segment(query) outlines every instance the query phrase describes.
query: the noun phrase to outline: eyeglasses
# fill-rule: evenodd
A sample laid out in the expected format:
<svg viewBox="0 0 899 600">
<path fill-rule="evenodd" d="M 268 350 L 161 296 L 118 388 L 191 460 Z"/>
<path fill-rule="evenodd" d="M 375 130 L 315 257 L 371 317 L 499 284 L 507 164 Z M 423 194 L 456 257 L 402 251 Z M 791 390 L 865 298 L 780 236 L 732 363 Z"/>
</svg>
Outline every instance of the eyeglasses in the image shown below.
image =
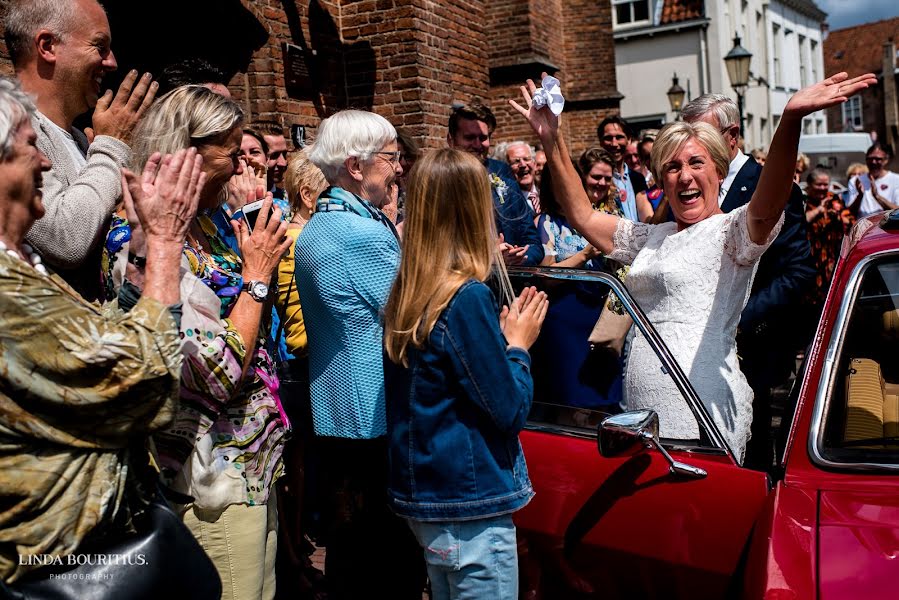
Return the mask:
<svg viewBox="0 0 899 600">
<path fill-rule="evenodd" d="M 885 162 L 887 159 L 887 157 L 872 156 L 868 156 L 866 160 L 873 162 Z"/>
<path fill-rule="evenodd" d="M 388 161 L 394 164 L 399 163 L 403 156 L 403 152 L 398 150 L 390 152 L 388 151 L 379 151 L 374 154 L 387 156 L 389 157 Z"/>
<path fill-rule="evenodd" d="M 522 158 L 516 158 L 509 161 L 509 165 L 512 166 L 516 166 L 521 164 L 530 163 L 534 160 L 528 157 L 524 157 Z"/>
</svg>

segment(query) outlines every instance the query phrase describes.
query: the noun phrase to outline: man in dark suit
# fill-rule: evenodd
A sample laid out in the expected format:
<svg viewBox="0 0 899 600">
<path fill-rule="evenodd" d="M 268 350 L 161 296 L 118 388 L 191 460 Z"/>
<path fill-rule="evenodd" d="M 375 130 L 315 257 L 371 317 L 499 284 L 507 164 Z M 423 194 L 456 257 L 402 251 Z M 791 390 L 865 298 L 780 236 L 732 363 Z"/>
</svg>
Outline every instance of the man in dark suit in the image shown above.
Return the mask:
<svg viewBox="0 0 899 600">
<path fill-rule="evenodd" d="M 808 243 L 803 194 L 794 183 L 781 231 L 759 262 L 750 297 L 742 313 L 737 341 L 742 370 L 754 392 L 752 434 L 746 453 L 745 466 L 768 470 L 773 460 L 771 433 L 771 389 L 786 382 L 794 365 L 796 353 L 808 344 L 811 334 L 810 323 L 802 305 L 802 296 L 814 284 L 815 270 Z M 728 212 L 749 202 L 756 188 L 762 167 L 739 149 L 740 125 L 738 107 L 729 97 L 716 94 L 706 94 L 693 100 L 683 108 L 682 117 L 687 122 L 704 121 L 720 131 L 731 152 L 730 170 L 722 183 L 719 201 L 722 211 Z"/>
</svg>

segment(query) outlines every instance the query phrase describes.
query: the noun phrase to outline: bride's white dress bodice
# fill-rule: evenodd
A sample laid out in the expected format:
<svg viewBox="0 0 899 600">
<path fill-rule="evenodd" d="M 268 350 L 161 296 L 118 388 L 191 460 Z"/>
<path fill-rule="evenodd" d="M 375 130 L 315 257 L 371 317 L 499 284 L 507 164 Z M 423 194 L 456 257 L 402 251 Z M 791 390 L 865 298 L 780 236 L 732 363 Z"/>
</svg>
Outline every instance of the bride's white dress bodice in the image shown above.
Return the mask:
<svg viewBox="0 0 899 600">
<path fill-rule="evenodd" d="M 747 301 L 758 260 L 780 231 L 783 215 L 764 245 L 757 245 L 750 239 L 746 221 L 748 204 L 729 213 L 714 215 L 679 232 L 675 223 L 652 225 L 620 219 L 614 235 L 614 250 L 609 258 L 632 265 L 625 284 L 652 322 L 691 382 L 740 462 L 749 438 L 753 393 L 739 367 L 735 339 L 741 312 Z M 660 415 L 660 437 L 676 439 L 696 439 L 700 437 L 697 423 L 687 404 L 642 335 L 637 332 L 630 350 L 625 378 L 625 393 L 628 409 L 651 408 Z"/>
</svg>

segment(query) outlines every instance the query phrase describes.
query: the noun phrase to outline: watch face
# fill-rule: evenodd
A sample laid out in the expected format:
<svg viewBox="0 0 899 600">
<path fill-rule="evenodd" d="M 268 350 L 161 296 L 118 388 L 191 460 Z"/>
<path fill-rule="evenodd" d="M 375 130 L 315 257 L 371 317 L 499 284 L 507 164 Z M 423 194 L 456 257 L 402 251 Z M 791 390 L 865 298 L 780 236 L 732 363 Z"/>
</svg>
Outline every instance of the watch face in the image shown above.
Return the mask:
<svg viewBox="0 0 899 600">
<path fill-rule="evenodd" d="M 254 282 L 251 286 L 250 291 L 251 295 L 257 298 L 266 298 L 268 295 L 268 287 L 265 283 L 261 282 Z"/>
</svg>

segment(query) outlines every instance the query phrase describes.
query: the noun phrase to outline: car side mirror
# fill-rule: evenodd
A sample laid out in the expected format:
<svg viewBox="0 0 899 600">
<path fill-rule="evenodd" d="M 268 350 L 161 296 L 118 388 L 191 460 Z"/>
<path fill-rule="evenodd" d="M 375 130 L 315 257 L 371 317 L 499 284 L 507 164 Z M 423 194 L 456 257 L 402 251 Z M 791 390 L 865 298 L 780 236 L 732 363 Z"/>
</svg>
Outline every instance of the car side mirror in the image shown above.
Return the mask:
<svg viewBox="0 0 899 600">
<path fill-rule="evenodd" d="M 602 421 L 598 428 L 597 440 L 599 452 L 602 456 L 610 458 L 635 455 L 645 448 L 655 447 L 669 463 L 670 473 L 696 478 L 704 478 L 708 473 L 703 469 L 674 460 L 659 442 L 659 416 L 654 410 L 631 411 L 608 417 Z"/>
<path fill-rule="evenodd" d="M 637 454 L 646 447 L 646 434 L 651 438 L 658 438 L 659 420 L 657 413 L 651 410 L 637 410 L 614 415 L 604 419 L 599 426 L 598 437 L 599 452 L 602 456 L 612 458 Z"/>
</svg>

